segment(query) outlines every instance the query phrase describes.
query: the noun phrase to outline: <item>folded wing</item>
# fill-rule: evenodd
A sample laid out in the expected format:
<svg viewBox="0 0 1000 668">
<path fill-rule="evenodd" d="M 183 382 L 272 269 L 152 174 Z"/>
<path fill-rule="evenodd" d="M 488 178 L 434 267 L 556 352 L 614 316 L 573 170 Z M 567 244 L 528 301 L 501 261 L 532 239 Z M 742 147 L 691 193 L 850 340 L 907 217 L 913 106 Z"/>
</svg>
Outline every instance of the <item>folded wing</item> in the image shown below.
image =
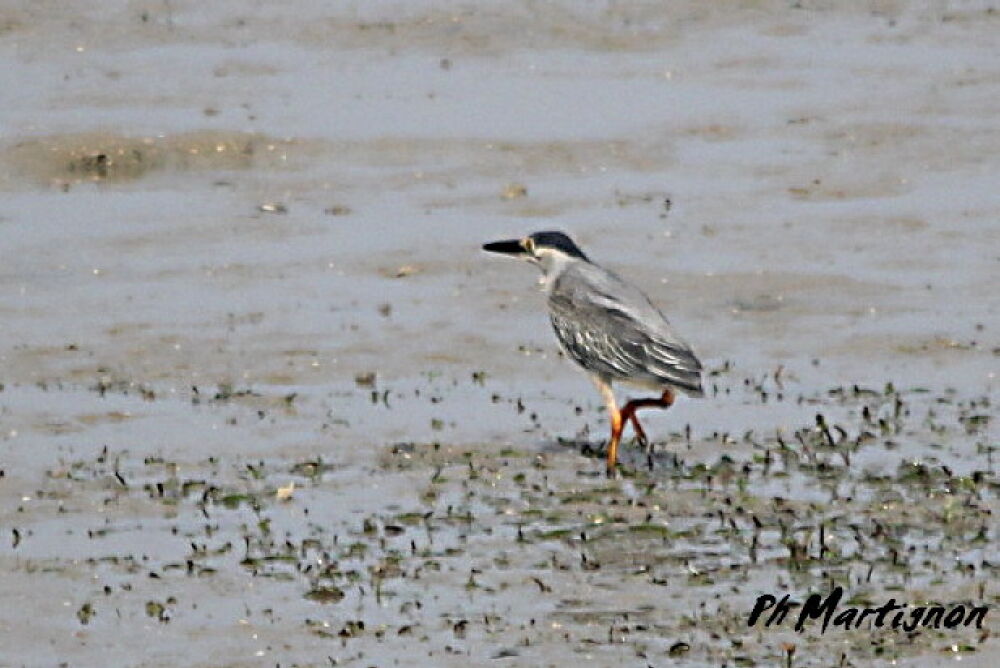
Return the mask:
<svg viewBox="0 0 1000 668">
<path fill-rule="evenodd" d="M 701 374 L 702 366 L 690 347 L 673 332 L 668 322 L 639 290 L 599 267 L 589 265 L 596 271 L 563 278 L 554 284 L 549 296 L 550 318 L 556 334 L 565 352 L 579 364 L 590 371 L 612 379 L 650 385 L 670 385 L 696 397 L 702 395 Z"/>
</svg>

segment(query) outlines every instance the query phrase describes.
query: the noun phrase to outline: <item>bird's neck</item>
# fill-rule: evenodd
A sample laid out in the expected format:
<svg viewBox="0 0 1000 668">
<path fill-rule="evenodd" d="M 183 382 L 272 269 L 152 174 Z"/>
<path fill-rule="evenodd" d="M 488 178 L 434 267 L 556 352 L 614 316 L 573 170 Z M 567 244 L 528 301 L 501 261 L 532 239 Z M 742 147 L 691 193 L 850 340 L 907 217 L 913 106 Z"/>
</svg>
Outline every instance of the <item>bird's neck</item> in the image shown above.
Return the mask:
<svg viewBox="0 0 1000 668">
<path fill-rule="evenodd" d="M 555 284 L 568 268 L 571 261 L 566 257 L 561 255 L 551 254 L 541 259 L 538 265 L 542 273 L 538 282 L 542 291 L 546 294 L 550 294 Z"/>
</svg>

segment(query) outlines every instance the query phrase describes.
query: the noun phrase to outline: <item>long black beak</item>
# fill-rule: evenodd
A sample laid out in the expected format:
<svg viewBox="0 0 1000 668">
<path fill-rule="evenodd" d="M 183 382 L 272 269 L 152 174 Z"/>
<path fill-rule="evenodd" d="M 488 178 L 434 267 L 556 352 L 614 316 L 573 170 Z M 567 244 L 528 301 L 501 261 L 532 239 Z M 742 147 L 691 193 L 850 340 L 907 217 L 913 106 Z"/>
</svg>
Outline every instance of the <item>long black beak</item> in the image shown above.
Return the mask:
<svg viewBox="0 0 1000 668">
<path fill-rule="evenodd" d="M 522 245 L 520 240 L 505 240 L 487 243 L 482 246 L 483 250 L 502 254 L 515 255 L 525 254 L 526 250 Z"/>
</svg>

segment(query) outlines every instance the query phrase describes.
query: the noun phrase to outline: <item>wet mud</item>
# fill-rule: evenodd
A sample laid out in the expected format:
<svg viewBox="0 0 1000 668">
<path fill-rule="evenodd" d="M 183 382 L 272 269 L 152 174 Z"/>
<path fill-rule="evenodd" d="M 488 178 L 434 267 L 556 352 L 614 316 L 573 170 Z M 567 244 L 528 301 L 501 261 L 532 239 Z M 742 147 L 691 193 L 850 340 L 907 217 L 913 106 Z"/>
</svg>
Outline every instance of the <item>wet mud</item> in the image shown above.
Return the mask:
<svg viewBox="0 0 1000 668">
<path fill-rule="evenodd" d="M 642 4 L 505 3 L 455 9 L 431 2 L 334 8 L 305 1 L 287 9 L 138 1 L 122 9 L 15 2 L 0 20 L 5 98 L 0 150 L 0 471 L 0 665 L 385 666 L 549 665 L 740 666 L 995 665 L 998 656 L 997 481 L 998 257 L 997 11 L 981 4 L 753 2 Z M 707 396 L 643 417 L 654 451 L 625 442 L 619 476 L 603 476 L 606 415 L 590 383 L 556 349 L 530 267 L 480 255 L 482 241 L 551 228 L 569 231 L 590 256 L 640 284 L 705 360 Z M 983 626 L 837 629 L 747 626 L 748 615 L 762 593 L 803 599 L 840 585 L 849 605 L 991 606 Z"/>
</svg>

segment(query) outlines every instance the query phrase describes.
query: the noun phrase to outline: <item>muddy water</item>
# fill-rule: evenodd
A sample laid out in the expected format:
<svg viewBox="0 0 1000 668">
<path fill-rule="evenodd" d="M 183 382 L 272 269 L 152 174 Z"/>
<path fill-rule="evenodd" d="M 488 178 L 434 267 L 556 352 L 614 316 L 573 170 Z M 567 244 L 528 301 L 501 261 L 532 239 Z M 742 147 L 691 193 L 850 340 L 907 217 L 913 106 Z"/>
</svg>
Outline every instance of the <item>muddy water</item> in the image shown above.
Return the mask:
<svg viewBox="0 0 1000 668">
<path fill-rule="evenodd" d="M 808 594 L 840 583 L 856 605 L 888 601 L 996 604 L 998 277 L 1000 16 L 985 3 L 673 3 L 668 11 L 643 3 L 506 3 L 457 9 L 434 3 L 245 7 L 237 3 L 137 2 L 115 8 L 13 2 L 0 19 L 2 125 L 0 129 L 0 530 L 0 665 L 566 665 L 778 665 L 830 665 L 996 663 L 996 610 L 981 630 L 748 630 L 746 616 L 760 593 Z M 591 385 L 555 349 L 530 268 L 479 254 L 481 241 L 549 228 L 567 229 L 593 257 L 644 286 L 710 366 L 709 397 L 646 418 L 657 447 L 651 459 L 629 445 L 621 479 L 604 479 L 600 454 L 607 424 Z"/>
</svg>

